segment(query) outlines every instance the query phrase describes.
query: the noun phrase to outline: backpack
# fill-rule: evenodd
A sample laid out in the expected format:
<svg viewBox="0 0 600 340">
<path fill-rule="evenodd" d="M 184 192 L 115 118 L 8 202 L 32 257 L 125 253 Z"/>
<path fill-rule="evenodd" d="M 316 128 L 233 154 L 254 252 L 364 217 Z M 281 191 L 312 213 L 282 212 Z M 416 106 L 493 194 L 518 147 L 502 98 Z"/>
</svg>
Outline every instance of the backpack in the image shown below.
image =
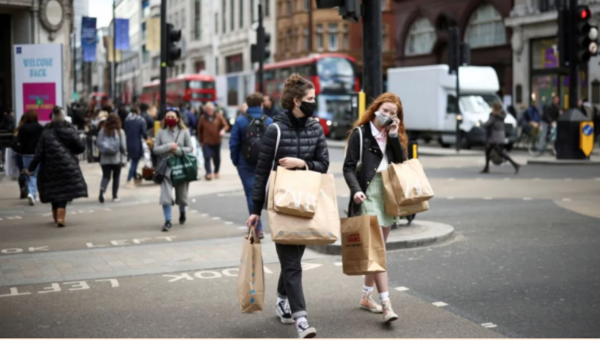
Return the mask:
<svg viewBox="0 0 600 340">
<path fill-rule="evenodd" d="M 103 138 L 98 141 L 98 148 L 101 154 L 110 155 L 117 155 L 120 150 L 121 144 L 119 135 L 121 131 L 115 131 L 115 136 L 110 136 L 104 135 Z"/>
<path fill-rule="evenodd" d="M 243 114 L 244 118 L 248 119 L 249 123 L 245 128 L 242 143 L 242 157 L 251 165 L 257 165 L 259 157 L 261 140 L 267 128 L 266 123 L 268 116 L 263 114 L 260 118 L 253 118 L 247 114 Z"/>
</svg>

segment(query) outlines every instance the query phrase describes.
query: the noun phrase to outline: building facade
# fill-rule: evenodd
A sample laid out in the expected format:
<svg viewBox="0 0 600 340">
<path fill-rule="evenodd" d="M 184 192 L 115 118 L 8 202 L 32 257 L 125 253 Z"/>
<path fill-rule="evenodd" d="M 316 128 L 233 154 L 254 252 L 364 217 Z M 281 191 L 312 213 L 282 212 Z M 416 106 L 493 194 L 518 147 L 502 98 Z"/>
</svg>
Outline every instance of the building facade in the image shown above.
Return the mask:
<svg viewBox="0 0 600 340">
<path fill-rule="evenodd" d="M 415 66 L 448 63 L 448 28 L 455 25 L 460 29 L 461 40 L 469 44 L 471 49 L 471 65 L 491 66 L 496 70 L 501 86 L 500 94 L 511 96 L 512 92 L 512 72 L 511 28 L 504 26 L 504 19 L 509 17 L 514 0 L 459 0 L 449 1 L 427 0 L 402 0 L 394 2 L 395 22 L 396 61 L 399 66 Z"/>
<path fill-rule="evenodd" d="M 14 77 L 13 46 L 17 44 L 63 44 L 63 62 L 67 65 L 72 65 L 71 56 L 71 35 L 73 27 L 73 9 L 70 1 L 58 0 L 45 0 L 41 1 L 27 0 L 5 0 L 0 3 L 0 108 L 8 110 L 15 108 L 13 87 Z M 73 67 L 65 67 L 63 77 L 63 102 L 68 104 L 72 88 L 72 82 L 70 82 Z"/>
<path fill-rule="evenodd" d="M 569 87 L 571 83 L 568 76 L 568 69 L 560 67 L 560 56 L 558 52 L 557 24 L 558 12 L 557 12 L 563 0 L 516 0 L 510 16 L 505 22 L 513 31 L 512 42 L 514 75 L 514 85 L 515 103 L 526 106 L 533 103 L 541 107 L 551 101 L 552 96 L 556 94 L 560 96 L 562 106 L 567 108 L 569 100 Z M 600 58 L 596 57 L 591 59 L 587 66 L 582 68 L 579 73 L 578 85 L 578 96 L 583 99 L 587 99 L 596 105 L 600 105 Z M 579 3 L 589 5 L 594 17 L 598 22 L 600 10 L 600 1 L 595 0 L 579 1 Z"/>
<path fill-rule="evenodd" d="M 316 0 L 277 0 L 277 49 L 275 55 L 275 61 L 280 61 L 305 57 L 313 53 L 332 52 L 349 54 L 356 59 L 358 76 L 362 75 L 363 55 L 362 22 L 354 23 L 342 19 L 337 8 L 325 9 L 317 9 Z M 394 42 L 395 18 L 392 4 L 393 0 L 382 0 L 382 38 L 383 66 L 384 70 L 395 65 L 395 46 Z"/>
</svg>

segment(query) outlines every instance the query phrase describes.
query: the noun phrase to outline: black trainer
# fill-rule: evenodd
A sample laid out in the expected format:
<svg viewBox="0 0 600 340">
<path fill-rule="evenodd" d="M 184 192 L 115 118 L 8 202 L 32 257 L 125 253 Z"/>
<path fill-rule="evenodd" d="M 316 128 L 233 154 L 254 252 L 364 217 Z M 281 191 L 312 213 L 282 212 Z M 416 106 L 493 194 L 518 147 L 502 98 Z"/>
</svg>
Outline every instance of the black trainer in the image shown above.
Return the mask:
<svg viewBox="0 0 600 340">
<path fill-rule="evenodd" d="M 186 212 L 180 212 L 179 222 L 182 226 L 186 221 Z"/>
<path fill-rule="evenodd" d="M 162 231 L 165 232 L 171 231 L 170 230 L 172 226 L 171 222 L 169 221 L 167 221 L 163 227 Z"/>
<path fill-rule="evenodd" d="M 312 338 L 316 337 L 316 330 L 314 327 L 310 327 L 307 321 L 306 320 L 302 320 L 296 325 L 299 338 Z"/>
<path fill-rule="evenodd" d="M 283 324 L 292 324 L 295 322 L 292 318 L 291 311 L 289 307 L 288 302 L 287 300 L 283 300 L 276 304 L 276 313 L 280 320 Z"/>
</svg>

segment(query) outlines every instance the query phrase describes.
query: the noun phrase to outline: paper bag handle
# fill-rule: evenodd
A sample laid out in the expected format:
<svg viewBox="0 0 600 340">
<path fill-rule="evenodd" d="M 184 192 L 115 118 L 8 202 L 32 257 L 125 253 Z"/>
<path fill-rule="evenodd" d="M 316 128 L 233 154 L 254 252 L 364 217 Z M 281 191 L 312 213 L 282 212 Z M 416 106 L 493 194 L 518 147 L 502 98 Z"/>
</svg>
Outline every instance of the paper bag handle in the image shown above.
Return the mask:
<svg viewBox="0 0 600 340">
<path fill-rule="evenodd" d="M 354 128 L 354 130 L 358 130 L 360 136 L 359 137 L 360 144 L 359 155 L 359 160 L 357 164 L 357 168 L 360 168 L 362 165 L 363 144 L 363 137 L 361 128 L 359 127 Z M 345 149 L 344 152 L 344 157 L 346 156 L 348 144 L 347 144 Z"/>
</svg>

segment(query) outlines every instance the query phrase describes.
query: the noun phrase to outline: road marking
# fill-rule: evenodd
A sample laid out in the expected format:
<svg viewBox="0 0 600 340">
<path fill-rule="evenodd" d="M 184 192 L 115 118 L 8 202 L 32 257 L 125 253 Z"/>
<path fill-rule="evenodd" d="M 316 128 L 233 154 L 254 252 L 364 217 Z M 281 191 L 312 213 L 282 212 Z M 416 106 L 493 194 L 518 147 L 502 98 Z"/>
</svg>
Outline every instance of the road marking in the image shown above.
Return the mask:
<svg viewBox="0 0 600 340">
<path fill-rule="evenodd" d="M 455 178 L 448 178 L 448 181 L 455 181 Z"/>
<path fill-rule="evenodd" d="M 481 181 L 484 179 L 479 177 L 478 177 L 477 176 L 476 181 Z"/>
<path fill-rule="evenodd" d="M 396 287 L 395 290 L 403 292 L 401 291 L 407 291 L 410 289 L 406 287 Z"/>
<path fill-rule="evenodd" d="M 185 279 L 189 281 L 192 281 L 193 279 L 189 274 L 185 273 L 182 273 L 178 275 L 168 275 L 164 274 L 163 277 L 169 277 L 173 278 L 168 281 L 169 283 L 178 281 L 182 279 Z"/>
<path fill-rule="evenodd" d="M 8 216 L 7 219 L 9 220 L 22 219 L 22 217 L 20 216 Z"/>
<path fill-rule="evenodd" d="M 249 227 L 245 226 L 239 226 L 238 229 L 243 230 L 245 230 Z"/>
<path fill-rule="evenodd" d="M 213 217 L 213 220 L 219 220 L 222 218 L 218 217 Z"/>
<path fill-rule="evenodd" d="M 343 264 L 342 262 L 335 262 L 334 265 L 339 267 L 340 266 L 344 265 Z"/>
<path fill-rule="evenodd" d="M 542 180 L 538 177 L 536 177 L 531 180 L 535 181 L 539 181 Z"/>
<path fill-rule="evenodd" d="M 202 215 L 201 213 L 201 217 L 208 217 L 209 215 L 210 214 L 203 213 Z"/>
<path fill-rule="evenodd" d="M 570 198 L 563 198 L 562 201 L 565 202 L 570 202 L 573 200 Z"/>
<path fill-rule="evenodd" d="M 170 274 L 163 274 L 162 276 L 169 279 L 167 282 L 170 283 L 181 281 L 196 281 L 199 279 L 220 279 L 228 277 L 238 277 L 239 269 L 237 268 L 229 268 L 219 271 L 213 271 L 207 270 L 190 273 Z M 272 274 L 274 273 L 265 266 L 263 266 L 264 274 Z M 321 266 L 321 264 L 318 265 Z"/>
<path fill-rule="evenodd" d="M 0 298 L 4 297 L 15 296 L 24 295 L 28 295 L 32 294 L 30 292 L 26 292 L 20 293 L 19 292 L 17 287 L 10 287 L 10 293 L 8 294 L 4 294 L 0 295 Z"/>
<path fill-rule="evenodd" d="M 45 251 L 49 251 L 48 246 L 38 246 L 40 247 L 36 247 L 20 248 L 12 248 L 2 249 L 1 248 L 0 253 L 7 254 L 13 254 L 20 253 L 28 251 L 28 252 Z"/>
<path fill-rule="evenodd" d="M 511 181 L 511 178 L 505 177 L 507 178 L 502 179 L 505 181 Z"/>
<path fill-rule="evenodd" d="M 526 201 L 530 201 L 533 199 L 530 197 L 523 197 L 523 200 Z"/>
<path fill-rule="evenodd" d="M 486 197 L 482 198 L 485 200 L 493 200 L 493 197 Z"/>
<path fill-rule="evenodd" d="M 436 302 L 432 303 L 434 306 L 439 307 L 443 307 L 448 305 L 449 304 L 439 301 L 441 302 Z"/>
<path fill-rule="evenodd" d="M 230 222 L 228 221 L 223 223 L 226 225 L 233 225 L 234 223 L 235 222 Z"/>
<path fill-rule="evenodd" d="M 600 177 L 594 179 L 597 181 L 600 181 Z"/>
<path fill-rule="evenodd" d="M 493 328 L 497 327 L 497 325 L 492 323 L 483 323 L 480 325 L 486 328 Z"/>
<path fill-rule="evenodd" d="M 189 212 L 194 213 L 198 213 L 198 210 L 192 210 Z"/>
<path fill-rule="evenodd" d="M 454 196 L 450 196 L 446 198 L 449 200 L 453 200 L 456 198 Z"/>
<path fill-rule="evenodd" d="M 223 193 L 222 193 L 221 193 L 216 196 L 221 197 L 223 197 L 227 195 Z"/>
<path fill-rule="evenodd" d="M 312 263 L 301 263 L 301 266 L 304 271 L 305 271 L 317 268 L 322 266 L 322 264 Z"/>
</svg>

